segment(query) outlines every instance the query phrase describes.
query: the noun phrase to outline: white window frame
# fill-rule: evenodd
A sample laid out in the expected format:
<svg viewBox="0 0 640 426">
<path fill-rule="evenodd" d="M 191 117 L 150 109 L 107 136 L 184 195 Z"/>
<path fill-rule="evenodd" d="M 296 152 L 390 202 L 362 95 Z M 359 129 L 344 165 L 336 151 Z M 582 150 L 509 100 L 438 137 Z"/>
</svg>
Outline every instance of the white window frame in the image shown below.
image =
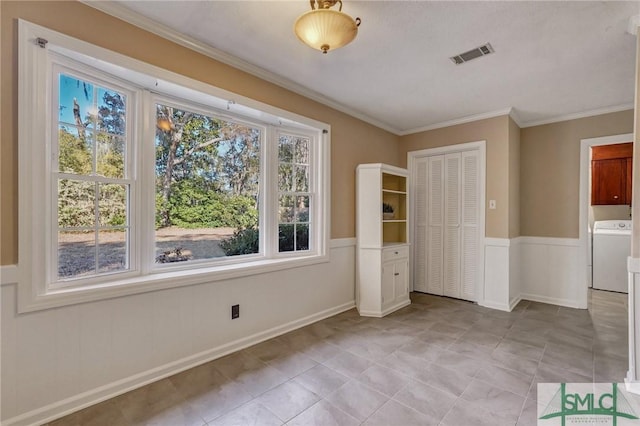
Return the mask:
<svg viewBox="0 0 640 426">
<path fill-rule="evenodd" d="M 97 283 L 101 283 L 108 279 L 107 275 L 117 275 L 118 279 L 133 277 L 139 274 L 140 264 L 138 257 L 138 235 L 137 224 L 141 222 L 136 219 L 135 213 L 138 209 L 137 196 L 140 186 L 136 177 L 137 173 L 136 160 L 136 137 L 135 130 L 139 127 L 135 122 L 134 116 L 140 116 L 139 109 L 140 105 L 135 92 L 135 88 L 106 74 L 64 57 L 53 53 L 48 61 L 51 77 L 55 77 L 59 72 L 98 85 L 102 85 L 123 92 L 127 95 L 125 140 L 126 144 L 124 171 L 124 177 L 118 180 L 124 182 L 129 181 L 129 206 L 127 214 L 127 219 L 129 231 L 128 252 L 129 267 L 121 272 L 90 275 L 85 278 L 79 279 L 62 280 L 50 283 L 50 289 L 91 285 Z M 53 176 L 59 173 L 54 168 L 54 159 L 58 159 L 59 149 L 56 142 L 58 131 L 58 120 L 53 119 L 54 115 L 53 106 L 59 105 L 57 81 L 51 80 L 51 102 L 46 106 L 48 110 L 46 114 L 50 124 L 51 146 L 51 159 L 46 166 L 49 177 L 49 191 L 45 194 L 49 201 L 45 211 L 47 216 L 51 219 L 50 226 L 52 230 L 58 227 L 57 204 L 54 195 L 57 190 L 57 181 Z M 49 267 L 48 276 L 52 277 L 58 274 L 58 265 L 57 246 L 54 242 L 53 232 L 49 232 L 47 236 L 52 239 L 47 242 L 46 263 Z M 97 129 L 93 129 L 92 132 L 97 133 Z"/>
<path fill-rule="evenodd" d="M 276 108 L 102 48 L 19 19 L 18 61 L 19 65 L 18 98 L 19 152 L 18 156 L 19 178 L 19 243 L 18 312 L 25 312 L 175 287 L 205 283 L 314 264 L 329 261 L 328 251 L 330 220 L 330 128 L 327 124 Z M 69 64 L 79 62 L 89 70 L 96 68 L 113 77 L 120 87 L 134 87 L 138 89 L 136 105 L 127 105 L 138 121 L 136 128 L 127 130 L 130 134 L 128 160 L 133 182 L 130 195 L 131 247 L 130 269 L 126 272 L 77 281 L 78 285 L 51 286 L 52 251 L 53 222 L 47 220 L 55 217 L 52 202 L 52 142 L 54 125 L 51 110 L 53 104 L 52 57 L 51 51 L 70 59 Z M 264 128 L 261 144 L 261 184 L 260 247 L 260 255 L 241 256 L 208 262 L 187 262 L 183 265 L 154 265 L 153 244 L 155 237 L 153 227 L 155 211 L 154 191 L 143 190 L 155 187 L 154 165 L 155 157 L 153 138 L 147 140 L 155 127 L 155 105 L 152 101 L 157 97 L 187 99 L 185 108 L 199 103 L 214 116 Z M 312 184 L 316 206 L 312 206 L 313 244 L 308 251 L 278 253 L 277 204 L 277 136 L 280 131 L 287 134 L 299 134 L 312 139 Z M 105 80 L 102 74 L 91 80 Z"/>
<path fill-rule="evenodd" d="M 278 145 L 281 136 L 288 136 L 304 138 L 310 140 L 310 145 L 309 154 L 310 158 L 309 165 L 310 170 L 309 177 L 309 195 L 313 202 L 312 207 L 309 212 L 309 225 L 314 227 L 317 213 L 315 206 L 316 202 L 318 178 L 318 165 L 315 160 L 319 157 L 317 140 L 313 135 L 293 129 L 277 129 L 275 138 L 276 146 L 274 160 L 276 165 L 272 168 L 275 172 L 276 185 L 278 178 L 279 158 Z M 309 250 L 301 251 L 297 251 L 279 252 L 279 244 L 278 235 L 280 223 L 276 215 L 275 224 L 270 227 L 275 230 L 276 236 L 271 238 L 272 244 L 272 249 L 278 256 L 285 257 L 294 257 L 303 254 L 313 254 L 316 249 L 315 240 L 316 237 L 313 232 L 309 232 Z M 273 197 L 277 207 L 279 207 L 279 199 L 280 191 L 276 186 Z"/>
<path fill-rule="evenodd" d="M 156 117 L 154 108 L 157 103 L 168 105 L 199 114 L 221 119 L 256 128 L 261 129 L 260 152 L 260 165 L 259 204 L 260 208 L 258 229 L 262 230 L 266 228 L 268 213 L 264 207 L 265 195 L 269 186 L 267 182 L 269 153 L 271 149 L 269 138 L 269 126 L 260 123 L 228 117 L 216 110 L 204 105 L 200 105 L 194 102 L 158 93 L 150 93 L 148 98 L 151 124 L 155 122 Z M 149 272 L 153 272 L 187 270 L 204 265 L 224 265 L 245 263 L 254 260 L 261 260 L 271 257 L 269 252 L 265 248 L 265 236 L 260 232 L 259 253 L 226 257 L 162 264 L 153 263 L 153 251 L 144 254 L 152 256 L 146 263 Z M 153 215 L 147 215 L 144 222 L 148 225 L 144 230 L 145 234 L 149 235 L 150 241 L 147 245 L 149 247 L 153 246 L 155 241 L 154 223 L 155 219 L 155 192 L 147 191 L 147 196 L 143 202 L 148 205 L 147 211 L 153 211 Z M 154 168 L 155 162 L 155 153 L 151 153 L 154 155 L 144 156 L 142 169 L 148 174 L 148 179 L 155 180 Z"/>
</svg>

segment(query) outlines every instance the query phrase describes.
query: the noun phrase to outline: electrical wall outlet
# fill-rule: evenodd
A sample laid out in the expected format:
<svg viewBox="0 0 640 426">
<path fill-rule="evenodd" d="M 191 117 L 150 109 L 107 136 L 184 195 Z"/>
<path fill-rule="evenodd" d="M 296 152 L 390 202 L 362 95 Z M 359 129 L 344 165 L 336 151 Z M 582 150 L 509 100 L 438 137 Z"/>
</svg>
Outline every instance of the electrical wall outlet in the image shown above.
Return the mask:
<svg viewBox="0 0 640 426">
<path fill-rule="evenodd" d="M 231 318 L 234 319 L 239 318 L 240 313 L 239 308 L 239 304 L 235 304 L 237 305 L 232 305 L 231 310 Z"/>
</svg>

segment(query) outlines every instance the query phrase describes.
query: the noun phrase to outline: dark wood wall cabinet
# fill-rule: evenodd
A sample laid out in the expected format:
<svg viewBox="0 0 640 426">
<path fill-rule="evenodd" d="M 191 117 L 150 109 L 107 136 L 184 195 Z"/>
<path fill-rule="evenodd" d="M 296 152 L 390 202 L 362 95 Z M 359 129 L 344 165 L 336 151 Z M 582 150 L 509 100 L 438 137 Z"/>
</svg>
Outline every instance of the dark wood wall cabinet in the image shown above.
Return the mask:
<svg viewBox="0 0 640 426">
<path fill-rule="evenodd" d="M 631 205 L 633 143 L 626 143 L 592 147 L 592 176 L 591 205 Z"/>
</svg>

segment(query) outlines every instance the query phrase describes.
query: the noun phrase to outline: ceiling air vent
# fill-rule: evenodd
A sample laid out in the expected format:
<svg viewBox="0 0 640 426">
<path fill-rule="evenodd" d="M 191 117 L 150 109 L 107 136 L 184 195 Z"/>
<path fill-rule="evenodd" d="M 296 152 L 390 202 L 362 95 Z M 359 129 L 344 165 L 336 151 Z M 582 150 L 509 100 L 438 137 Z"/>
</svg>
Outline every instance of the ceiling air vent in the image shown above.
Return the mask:
<svg viewBox="0 0 640 426">
<path fill-rule="evenodd" d="M 450 59 L 457 65 L 459 65 L 474 59 L 493 53 L 494 51 L 489 42 L 484 45 L 452 57 Z"/>
</svg>

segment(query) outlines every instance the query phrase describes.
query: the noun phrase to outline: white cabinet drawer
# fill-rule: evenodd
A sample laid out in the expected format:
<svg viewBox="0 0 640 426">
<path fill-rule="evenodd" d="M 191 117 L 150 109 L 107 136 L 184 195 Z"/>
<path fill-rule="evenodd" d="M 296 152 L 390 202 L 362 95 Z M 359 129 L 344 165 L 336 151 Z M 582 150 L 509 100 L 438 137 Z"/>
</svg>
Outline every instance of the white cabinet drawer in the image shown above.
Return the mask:
<svg viewBox="0 0 640 426">
<path fill-rule="evenodd" d="M 384 262 L 393 261 L 399 259 L 404 259 L 409 257 L 409 246 L 400 246 L 402 247 L 385 248 L 382 253 L 382 261 Z"/>
</svg>

